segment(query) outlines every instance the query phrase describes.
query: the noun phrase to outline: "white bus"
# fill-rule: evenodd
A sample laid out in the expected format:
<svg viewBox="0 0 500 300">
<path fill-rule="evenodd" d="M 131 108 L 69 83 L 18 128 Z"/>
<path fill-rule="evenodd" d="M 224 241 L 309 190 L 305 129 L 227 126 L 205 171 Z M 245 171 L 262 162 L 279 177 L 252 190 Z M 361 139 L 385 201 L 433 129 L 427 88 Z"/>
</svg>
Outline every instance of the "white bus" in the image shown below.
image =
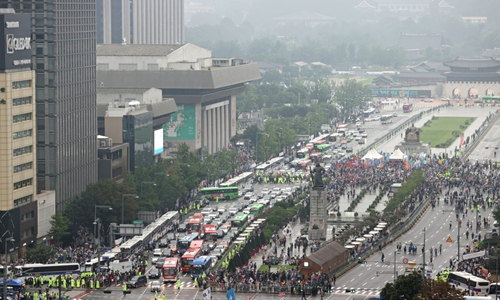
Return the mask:
<svg viewBox="0 0 500 300">
<path fill-rule="evenodd" d="M 448 283 L 455 286 L 455 287 L 465 291 L 474 291 L 477 296 L 485 296 L 489 295 L 490 286 L 490 282 L 488 280 L 474 276 L 472 274 L 465 272 L 451 272 L 448 276 Z"/>
</svg>

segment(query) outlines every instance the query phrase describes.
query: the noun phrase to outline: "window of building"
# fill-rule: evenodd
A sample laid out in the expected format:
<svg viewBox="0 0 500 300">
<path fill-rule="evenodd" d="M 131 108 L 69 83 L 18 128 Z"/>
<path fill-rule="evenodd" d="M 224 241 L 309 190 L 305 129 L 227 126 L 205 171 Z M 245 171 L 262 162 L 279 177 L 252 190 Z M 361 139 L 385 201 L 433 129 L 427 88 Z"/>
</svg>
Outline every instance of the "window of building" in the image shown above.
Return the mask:
<svg viewBox="0 0 500 300">
<path fill-rule="evenodd" d="M 33 227 L 29 228 L 31 229 L 24 230 L 22 235 L 24 236 L 22 238 L 24 239 L 35 235 L 35 228 Z"/>
<path fill-rule="evenodd" d="M 23 114 L 15 115 L 13 117 L 13 123 L 17 123 L 27 121 L 32 119 L 32 113 L 27 113 Z"/>
<path fill-rule="evenodd" d="M 22 214 L 21 219 L 21 221 L 30 220 L 28 219 L 32 219 L 36 216 L 35 215 L 34 211 L 29 211 L 31 212 L 28 212 L 24 214 Z"/>
<path fill-rule="evenodd" d="M 114 178 L 118 177 L 122 175 L 122 168 L 121 166 L 112 170 L 112 178 Z"/>
<path fill-rule="evenodd" d="M 121 149 L 112 153 L 112 160 L 117 160 L 122 158 L 122 151 Z"/>
<path fill-rule="evenodd" d="M 14 183 L 14 190 L 16 190 L 29 186 L 33 185 L 32 184 L 32 178 L 31 178 L 17 182 Z"/>
<path fill-rule="evenodd" d="M 32 97 L 30 96 L 28 97 L 17 98 L 13 99 L 13 106 L 18 106 L 22 105 L 31 104 L 32 102 Z"/>
<path fill-rule="evenodd" d="M 18 89 L 31 87 L 32 80 L 24 80 L 22 81 L 18 81 L 12 82 L 12 88 L 14 89 Z"/>
<path fill-rule="evenodd" d="M 28 153 L 32 153 L 33 150 L 33 146 L 29 145 L 31 146 L 27 146 L 19 148 L 13 150 L 13 156 L 18 156 L 23 155 Z"/>
<path fill-rule="evenodd" d="M 30 162 L 22 164 L 15 166 L 14 167 L 14 173 L 22 172 L 23 171 L 32 169 L 33 165 L 33 162 Z"/>
<path fill-rule="evenodd" d="M 26 137 L 28 137 L 32 136 L 32 129 L 27 129 L 29 130 L 25 130 L 16 132 L 13 133 L 13 138 L 14 140 Z"/>
<path fill-rule="evenodd" d="M 109 70 L 109 64 L 107 63 L 98 63 L 97 68 L 97 69 L 101 71 L 105 71 Z"/>
<path fill-rule="evenodd" d="M 132 71 L 137 70 L 137 64 L 125 63 L 120 63 L 119 66 L 119 70 Z"/>
<path fill-rule="evenodd" d="M 21 205 L 25 203 L 28 203 L 33 201 L 33 197 L 32 195 L 28 195 L 14 200 L 14 205 L 15 207 Z"/>
</svg>

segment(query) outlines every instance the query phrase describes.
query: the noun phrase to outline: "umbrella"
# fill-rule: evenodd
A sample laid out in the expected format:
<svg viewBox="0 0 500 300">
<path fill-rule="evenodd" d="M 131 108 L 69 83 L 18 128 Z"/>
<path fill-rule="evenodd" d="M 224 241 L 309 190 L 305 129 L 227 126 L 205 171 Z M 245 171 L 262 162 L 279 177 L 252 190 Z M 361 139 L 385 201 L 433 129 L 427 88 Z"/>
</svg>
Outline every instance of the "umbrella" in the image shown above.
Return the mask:
<svg viewBox="0 0 500 300">
<path fill-rule="evenodd" d="M 351 249 L 356 247 L 352 245 L 347 245 L 343 247 L 347 248 L 345 249 Z"/>
<path fill-rule="evenodd" d="M 358 241 L 355 241 L 350 244 L 356 245 L 360 245 L 362 243 Z"/>
<path fill-rule="evenodd" d="M 370 238 L 374 236 L 371 234 L 365 234 L 364 237 L 366 238 Z"/>
<path fill-rule="evenodd" d="M 356 238 L 356 241 L 362 242 L 366 240 L 364 237 L 358 237 L 360 238 Z"/>
<path fill-rule="evenodd" d="M 376 235 L 374 234 L 378 234 L 378 231 L 372 230 L 374 231 L 370 231 L 369 234 Z"/>
<path fill-rule="evenodd" d="M 387 223 L 386 222 L 382 222 L 377 225 L 387 225 Z"/>
<path fill-rule="evenodd" d="M 387 226 L 386 225 L 382 225 L 380 224 L 375 227 L 379 228 L 383 228 Z"/>
<path fill-rule="evenodd" d="M 381 231 L 384 229 L 382 228 L 377 227 L 376 229 L 375 227 L 375 231 Z"/>
</svg>

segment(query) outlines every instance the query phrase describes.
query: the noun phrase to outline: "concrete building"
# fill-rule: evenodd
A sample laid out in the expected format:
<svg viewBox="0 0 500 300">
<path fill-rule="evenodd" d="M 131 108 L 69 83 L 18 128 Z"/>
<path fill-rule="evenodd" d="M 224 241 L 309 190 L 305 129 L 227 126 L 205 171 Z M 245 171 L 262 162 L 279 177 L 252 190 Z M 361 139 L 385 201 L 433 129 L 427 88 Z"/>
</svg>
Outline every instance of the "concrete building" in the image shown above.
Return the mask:
<svg viewBox="0 0 500 300">
<path fill-rule="evenodd" d="M 98 0 L 96 6 L 96 18 L 97 40 L 97 44 L 119 44 L 123 43 L 136 44 L 184 44 L 184 0 Z"/>
<path fill-rule="evenodd" d="M 111 179 L 120 182 L 123 180 L 124 176 L 129 170 L 129 166 L 128 143 L 113 143 L 112 139 L 106 136 L 98 135 L 99 148 L 98 149 L 98 180 Z"/>
<path fill-rule="evenodd" d="M 31 15 L 32 51 L 32 64 L 36 74 L 37 171 L 37 190 L 56 190 L 57 210 L 62 210 L 66 201 L 84 191 L 87 185 L 97 180 L 97 130 L 95 68 L 96 64 L 95 15 L 96 0 L 80 0 L 76 1 L 58 0 L 5 0 L 0 2 L 0 8 L 13 8 L 18 12 L 25 12 Z"/>
<path fill-rule="evenodd" d="M 4 238 L 14 237 L 15 241 L 12 248 L 22 249 L 36 242 L 37 232 L 36 171 L 36 144 L 35 93 L 35 74 L 31 67 L 31 44 L 30 15 L 17 13 L 12 9 L 0 9 L 0 64 L 0 232 L 3 237 L 0 242 L 4 242 Z M 5 250 L 3 243 L 0 249 Z"/>
<path fill-rule="evenodd" d="M 131 89 L 99 88 L 97 96 L 98 102 L 98 126 L 99 134 L 111 138 L 114 146 L 106 150 L 100 148 L 99 157 L 101 160 L 101 155 L 115 149 L 120 143 L 129 143 L 128 148 L 128 156 L 129 160 L 127 169 L 122 168 L 123 175 L 129 170 L 133 170 L 137 167 L 142 167 L 152 163 L 165 155 L 164 150 L 172 146 L 163 139 L 163 126 L 170 121 L 171 114 L 178 110 L 173 98 L 163 98 L 161 90 L 153 88 Z M 107 174 L 99 172 L 100 179 Z M 119 164 L 125 167 L 125 165 L 115 161 L 115 165 Z M 137 158 L 141 158 L 138 162 Z"/>
<path fill-rule="evenodd" d="M 202 48 L 191 44 L 183 45 L 97 45 L 98 61 L 97 83 L 102 88 L 110 88 L 117 89 L 124 88 L 143 89 L 156 88 L 162 90 L 162 98 L 173 98 L 178 108 L 177 112 L 172 115 L 170 120 L 163 128 L 165 141 L 172 143 L 174 147 L 181 143 L 186 143 L 194 151 L 214 153 L 227 147 L 231 139 L 236 133 L 236 95 L 244 90 L 246 82 L 262 79 L 257 64 L 243 64 L 230 67 L 213 67 L 211 51 Z"/>
<path fill-rule="evenodd" d="M 38 209 L 38 228 L 37 239 L 38 243 L 45 243 L 50 242 L 51 238 L 49 235 L 51 227 L 52 227 L 50 223 L 51 220 L 56 211 L 56 202 L 55 191 L 42 191 L 37 195 Z"/>
</svg>

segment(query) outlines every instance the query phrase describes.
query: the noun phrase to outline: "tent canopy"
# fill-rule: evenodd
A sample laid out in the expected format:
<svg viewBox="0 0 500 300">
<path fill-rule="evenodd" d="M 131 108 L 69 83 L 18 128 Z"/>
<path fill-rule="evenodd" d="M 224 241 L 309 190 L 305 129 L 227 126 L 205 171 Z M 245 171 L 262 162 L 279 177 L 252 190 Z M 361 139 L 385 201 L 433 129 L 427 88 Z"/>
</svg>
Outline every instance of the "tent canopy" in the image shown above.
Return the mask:
<svg viewBox="0 0 500 300">
<path fill-rule="evenodd" d="M 384 157 L 378 153 L 375 149 L 371 149 L 364 155 L 362 159 L 373 160 L 380 159 Z"/>
<path fill-rule="evenodd" d="M 405 154 L 398 148 L 390 155 L 389 159 L 392 160 L 397 160 L 401 161 L 404 160 L 405 156 Z"/>
</svg>

